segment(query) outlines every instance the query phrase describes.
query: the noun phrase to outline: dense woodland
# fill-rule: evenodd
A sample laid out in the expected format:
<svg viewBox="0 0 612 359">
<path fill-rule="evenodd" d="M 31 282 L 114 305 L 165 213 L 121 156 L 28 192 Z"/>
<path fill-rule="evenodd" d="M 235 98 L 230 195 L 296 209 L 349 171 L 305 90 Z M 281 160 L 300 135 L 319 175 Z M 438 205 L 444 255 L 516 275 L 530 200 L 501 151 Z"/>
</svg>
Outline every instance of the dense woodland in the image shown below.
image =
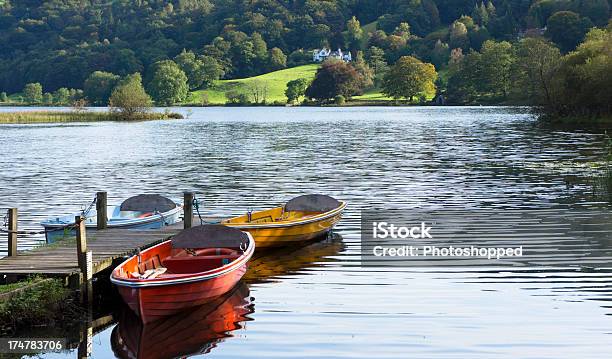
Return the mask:
<svg viewBox="0 0 612 359">
<path fill-rule="evenodd" d="M 147 92 L 160 104 L 180 103 L 188 91 L 208 87 L 215 79 L 246 77 L 311 62 L 312 49 L 323 47 L 350 49 L 356 61 L 352 70 L 339 65 L 334 70 L 359 74 L 358 85 L 352 84 L 342 90 L 348 95 L 362 91 L 364 86 L 387 87 L 386 93 L 393 97 L 418 98 L 418 93 L 409 93 L 393 87 L 389 73 L 399 61 L 407 72 L 419 68 L 418 63 L 435 65 L 434 87 L 451 103 L 530 103 L 559 106 L 547 87 L 550 77 L 560 78 L 561 56 L 573 53 L 592 28 L 607 28 L 610 16 L 610 0 L 242 0 L 177 0 L 173 1 L 143 0 L 50 0 L 0 0 L 0 91 L 10 93 L 22 91 L 27 83 L 40 83 L 45 93 L 74 97 L 83 89 L 91 103 L 102 104 L 107 101 L 115 84 L 127 75 L 140 72 Z M 598 68 L 576 70 L 568 81 L 579 81 L 580 76 L 596 76 L 583 73 L 588 70 L 603 74 L 610 69 L 610 43 L 597 48 L 598 54 L 586 53 L 568 58 L 576 65 L 590 57 L 599 57 Z M 606 30 L 590 34 L 591 42 L 604 41 Z M 533 56 L 547 56 L 551 63 L 539 64 Z M 588 95 L 600 98 L 608 95 L 596 91 Z M 610 81 L 609 72 L 598 81 Z M 433 88 L 431 84 L 422 84 L 423 90 Z"/>
</svg>

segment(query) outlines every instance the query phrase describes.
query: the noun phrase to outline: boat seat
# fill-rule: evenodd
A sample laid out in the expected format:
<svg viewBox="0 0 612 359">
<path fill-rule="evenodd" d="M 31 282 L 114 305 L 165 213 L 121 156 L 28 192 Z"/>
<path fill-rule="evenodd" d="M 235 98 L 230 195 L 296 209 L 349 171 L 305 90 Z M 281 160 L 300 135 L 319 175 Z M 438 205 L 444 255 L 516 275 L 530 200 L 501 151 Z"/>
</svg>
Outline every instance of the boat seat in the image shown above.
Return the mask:
<svg viewBox="0 0 612 359">
<path fill-rule="evenodd" d="M 158 255 L 156 255 L 146 260 L 138 265 L 138 270 L 141 275 L 145 273 L 148 270 L 152 270 L 163 267 L 161 263 L 160 259 Z"/>
<path fill-rule="evenodd" d="M 144 273 L 133 272 L 131 273 L 130 274 L 132 278 L 145 279 L 153 279 L 163 274 L 167 271 L 167 268 L 161 267 L 153 269 L 146 270 Z"/>
<path fill-rule="evenodd" d="M 187 256 L 170 256 L 165 258 L 162 262 L 163 266 L 167 268 L 169 272 L 178 274 L 183 273 L 190 273 L 208 271 L 228 264 L 240 257 L 240 254 L 224 254 L 220 255 L 209 255 Z"/>
</svg>

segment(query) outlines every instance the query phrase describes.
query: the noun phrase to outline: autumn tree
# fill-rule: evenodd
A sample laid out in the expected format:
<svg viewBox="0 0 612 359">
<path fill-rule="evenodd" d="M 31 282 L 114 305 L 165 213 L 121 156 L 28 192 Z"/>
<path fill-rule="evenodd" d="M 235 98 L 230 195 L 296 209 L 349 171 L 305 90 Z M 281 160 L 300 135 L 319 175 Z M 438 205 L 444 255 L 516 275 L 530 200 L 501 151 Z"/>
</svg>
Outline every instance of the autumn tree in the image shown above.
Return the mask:
<svg viewBox="0 0 612 359">
<path fill-rule="evenodd" d="M 389 70 L 384 78 L 383 85 L 383 93 L 396 99 L 403 98 L 413 101 L 416 96 L 430 94 L 435 91 L 435 82 L 437 78 L 437 73 L 434 66 L 429 63 L 424 63 L 416 58 L 411 56 L 402 56 Z"/>
<path fill-rule="evenodd" d="M 358 86 L 359 90 L 356 94 L 362 94 L 365 89 L 371 88 L 374 84 L 375 74 L 372 68 L 368 64 L 365 60 L 364 55 L 362 51 L 358 51 L 354 61 L 352 65 L 355 69 L 359 75 L 359 78 L 361 82 Z"/>
<path fill-rule="evenodd" d="M 466 25 L 462 22 L 456 21 L 451 24 L 450 30 L 450 39 L 449 44 L 451 48 L 460 48 L 465 49 L 469 48 L 469 44 L 468 31 Z"/>
<path fill-rule="evenodd" d="M 321 102 L 325 102 L 333 99 L 339 95 L 349 98 L 361 90 L 362 81 L 361 76 L 351 65 L 342 61 L 337 61 L 333 60 L 324 62 L 322 66 L 316 72 L 314 80 L 307 89 L 305 95 L 310 98 Z"/>
</svg>

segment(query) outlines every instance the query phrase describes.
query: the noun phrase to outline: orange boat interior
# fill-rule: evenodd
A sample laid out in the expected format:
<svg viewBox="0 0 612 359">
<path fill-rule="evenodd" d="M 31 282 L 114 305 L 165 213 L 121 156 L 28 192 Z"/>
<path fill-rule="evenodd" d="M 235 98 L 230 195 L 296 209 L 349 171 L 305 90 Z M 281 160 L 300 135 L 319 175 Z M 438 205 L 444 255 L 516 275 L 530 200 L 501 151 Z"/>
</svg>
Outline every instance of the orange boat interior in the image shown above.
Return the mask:
<svg viewBox="0 0 612 359">
<path fill-rule="evenodd" d="M 117 268 L 116 274 L 123 279 L 132 279 L 139 280 L 156 278 L 161 279 L 174 277 L 184 274 L 188 274 L 199 273 L 209 271 L 223 266 L 229 264 L 240 257 L 242 252 L 239 248 L 224 248 L 220 247 L 189 249 L 187 248 L 172 248 L 171 240 L 158 246 L 149 249 L 143 252 L 138 256 L 132 257 L 121 266 Z"/>
<path fill-rule="evenodd" d="M 292 222 L 321 214 L 324 212 L 286 211 L 283 206 L 256 212 L 248 213 L 244 215 L 225 220 L 221 223 L 228 224 L 250 224 L 275 223 Z"/>
</svg>

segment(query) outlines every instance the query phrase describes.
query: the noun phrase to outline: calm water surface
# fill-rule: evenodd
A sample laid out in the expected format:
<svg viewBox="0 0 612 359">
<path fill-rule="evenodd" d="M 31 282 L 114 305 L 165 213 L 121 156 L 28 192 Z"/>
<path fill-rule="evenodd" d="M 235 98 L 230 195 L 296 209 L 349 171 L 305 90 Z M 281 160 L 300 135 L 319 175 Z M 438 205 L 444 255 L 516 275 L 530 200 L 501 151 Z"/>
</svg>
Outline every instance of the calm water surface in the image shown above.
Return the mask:
<svg viewBox="0 0 612 359">
<path fill-rule="evenodd" d="M 206 215 L 229 215 L 276 205 L 302 193 L 325 193 L 350 203 L 333 239 L 304 248 L 281 251 L 255 260 L 243 286 L 218 302 L 153 327 L 142 328 L 127 312 L 116 316 L 119 322 L 97 330 L 93 340 L 93 358 L 109 358 L 139 348 L 141 357 L 199 354 L 211 357 L 240 357 L 383 358 L 387 357 L 470 358 L 522 357 L 608 357 L 612 351 L 612 239 L 609 232 L 600 232 L 585 240 L 576 254 L 551 239 L 537 244 L 540 257 L 548 260 L 542 265 L 526 262 L 510 266 L 438 266 L 399 268 L 359 266 L 360 210 L 366 208 L 501 208 L 505 209 L 600 208 L 584 178 L 590 174 L 591 162 L 601 159 L 602 136 L 596 133 L 539 129 L 524 108 L 472 108 L 222 108 L 180 109 L 191 116 L 183 121 L 0 126 L 0 208 L 19 207 L 23 228 L 38 229 L 36 223 L 44 218 L 69 213 L 89 203 L 97 190 L 107 190 L 111 203 L 141 192 L 156 192 L 180 199 L 183 190 L 194 190 L 204 201 Z M 24 250 L 42 241 L 39 236 L 19 240 Z M 45 357 L 75 357 L 76 350 Z M 0 251 L 6 251 L 6 241 L 2 237 Z"/>
</svg>

